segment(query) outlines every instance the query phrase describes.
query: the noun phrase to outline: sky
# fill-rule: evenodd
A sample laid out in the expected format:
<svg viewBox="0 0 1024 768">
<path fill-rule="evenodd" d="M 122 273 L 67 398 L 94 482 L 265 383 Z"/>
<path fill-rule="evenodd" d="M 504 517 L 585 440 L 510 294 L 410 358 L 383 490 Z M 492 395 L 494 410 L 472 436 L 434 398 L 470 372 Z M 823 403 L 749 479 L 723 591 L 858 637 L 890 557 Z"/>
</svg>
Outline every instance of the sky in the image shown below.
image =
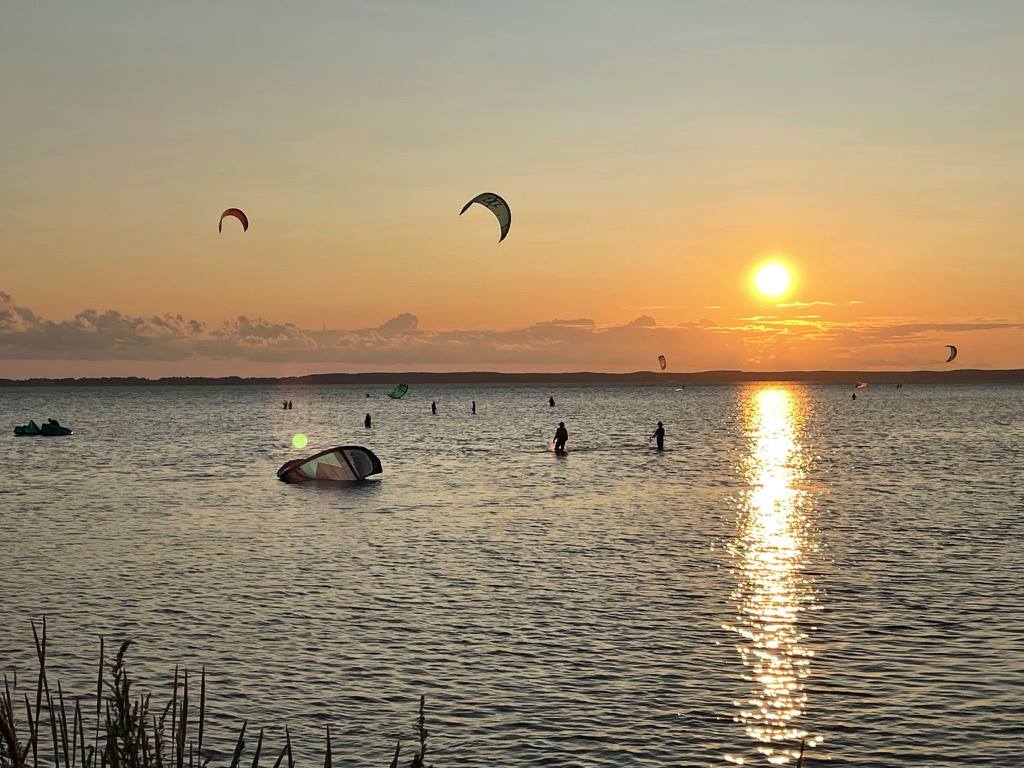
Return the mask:
<svg viewBox="0 0 1024 768">
<path fill-rule="evenodd" d="M 1018 74 L 1024 66 L 1024 6 L 1018 2 L 485 2 L 69 2 L 0 0 L 0 377 L 122 375 L 258 375 L 377 370 L 631 371 L 652 369 L 663 352 L 673 370 L 942 369 L 947 342 L 961 349 L 956 365 L 975 368 L 1024 368 L 1024 103 Z M 751 288 L 753 270 L 771 258 L 787 264 L 794 280 L 785 295 L 770 299 Z M 502 194 L 513 210 L 512 232 L 500 245 L 495 217 L 478 206 L 458 216 L 465 201 L 486 190 Z M 233 205 L 247 211 L 251 229 L 216 226 L 220 211 Z"/>
</svg>

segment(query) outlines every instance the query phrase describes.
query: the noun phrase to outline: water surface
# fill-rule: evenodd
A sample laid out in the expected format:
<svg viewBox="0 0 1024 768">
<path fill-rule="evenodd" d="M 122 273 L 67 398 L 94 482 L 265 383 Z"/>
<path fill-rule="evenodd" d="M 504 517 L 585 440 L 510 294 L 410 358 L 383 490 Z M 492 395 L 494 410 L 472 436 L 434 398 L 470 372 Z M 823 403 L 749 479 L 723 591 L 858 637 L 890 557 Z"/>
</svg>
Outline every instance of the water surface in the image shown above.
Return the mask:
<svg viewBox="0 0 1024 768">
<path fill-rule="evenodd" d="M 17 668 L 23 683 L 32 668 L 30 617 L 49 616 L 51 675 L 82 696 L 93 689 L 98 636 L 135 640 L 128 661 L 138 687 L 166 696 L 175 664 L 208 672 L 212 745 L 223 752 L 245 717 L 277 746 L 288 722 L 302 764 L 317 758 L 329 723 L 338 764 L 387 766 L 396 738 L 411 739 L 417 696 L 426 694 L 433 760 L 439 766 L 793 765 L 802 739 L 811 757 L 838 766 L 1024 765 L 1024 490 L 1024 387 L 1008 386 L 875 387 L 852 401 L 845 386 L 762 385 L 713 387 L 608 387 L 418 386 L 401 402 L 355 387 L 193 387 L 0 390 L 0 424 L 55 416 L 76 429 L 71 439 L 3 438 L 0 667 Z M 273 476 L 299 431 L 310 436 L 309 452 L 340 443 L 366 444 L 382 458 L 381 479 L 349 489 L 284 486 Z M 546 451 L 558 420 L 567 422 L 573 453 L 562 459 Z M 659 419 L 666 423 L 668 451 L 659 455 L 646 439 Z"/>
</svg>

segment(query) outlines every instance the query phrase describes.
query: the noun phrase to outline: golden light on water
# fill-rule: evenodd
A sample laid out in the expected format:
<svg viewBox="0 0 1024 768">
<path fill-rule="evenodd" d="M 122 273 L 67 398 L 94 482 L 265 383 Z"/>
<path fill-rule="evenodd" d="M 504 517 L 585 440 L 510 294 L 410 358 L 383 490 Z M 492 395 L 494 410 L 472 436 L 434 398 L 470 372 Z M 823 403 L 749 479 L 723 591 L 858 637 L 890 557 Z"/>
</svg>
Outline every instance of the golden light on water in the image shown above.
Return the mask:
<svg viewBox="0 0 1024 768">
<path fill-rule="evenodd" d="M 302 433 L 298 433 L 292 436 L 292 446 L 296 449 L 302 449 L 306 447 L 308 443 L 308 437 Z"/>
<path fill-rule="evenodd" d="M 744 417 L 751 447 L 742 468 L 749 484 L 740 509 L 737 535 L 732 548 L 737 583 L 732 596 L 737 612 L 736 623 L 728 628 L 740 635 L 736 646 L 746 670 L 745 679 L 749 681 L 749 698 L 736 702 L 736 721 L 743 724 L 756 749 L 771 764 L 785 764 L 796 759 L 802 738 L 810 746 L 817 742 L 800 724 L 808 702 L 804 682 L 810 673 L 812 651 L 808 648 L 803 613 L 816 607 L 812 582 L 803 573 L 810 546 L 805 518 L 809 500 L 800 488 L 806 472 L 806 455 L 797 429 L 804 406 L 801 396 L 791 389 L 769 387 L 752 391 L 744 404 Z"/>
</svg>

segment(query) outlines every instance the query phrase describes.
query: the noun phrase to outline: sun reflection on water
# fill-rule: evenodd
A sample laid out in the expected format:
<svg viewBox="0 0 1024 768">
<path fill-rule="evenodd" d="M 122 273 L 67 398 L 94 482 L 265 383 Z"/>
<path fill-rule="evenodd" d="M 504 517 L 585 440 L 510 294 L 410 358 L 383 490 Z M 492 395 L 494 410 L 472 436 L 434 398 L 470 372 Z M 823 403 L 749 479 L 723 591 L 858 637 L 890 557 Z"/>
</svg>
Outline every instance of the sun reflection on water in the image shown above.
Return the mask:
<svg viewBox="0 0 1024 768">
<path fill-rule="evenodd" d="M 801 718 L 808 705 L 804 682 L 810 673 L 811 653 L 801 614 L 816 607 L 812 580 L 803 572 L 811 545 L 805 520 L 810 501 L 800 485 L 806 475 L 806 454 L 800 440 L 799 428 L 805 405 L 798 392 L 784 388 L 769 387 L 751 391 L 742 406 L 751 448 L 741 468 L 750 485 L 742 499 L 737 534 L 731 548 L 735 565 L 736 585 L 731 597 L 737 610 L 736 622 L 727 628 L 740 635 L 736 646 L 746 670 L 750 697 L 736 702 L 735 720 L 743 725 L 755 748 L 771 764 L 785 764 L 796 759 L 802 739 L 810 746 L 820 741 L 801 726 Z M 739 757 L 729 756 L 733 762 L 745 762 Z"/>
</svg>

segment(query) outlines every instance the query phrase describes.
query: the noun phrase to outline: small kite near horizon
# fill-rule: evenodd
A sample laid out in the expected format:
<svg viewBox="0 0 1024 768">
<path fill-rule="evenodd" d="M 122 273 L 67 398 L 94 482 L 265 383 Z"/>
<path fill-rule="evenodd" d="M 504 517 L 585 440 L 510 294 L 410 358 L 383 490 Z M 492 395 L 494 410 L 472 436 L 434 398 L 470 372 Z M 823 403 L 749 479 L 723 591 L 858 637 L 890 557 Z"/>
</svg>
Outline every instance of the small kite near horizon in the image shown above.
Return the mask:
<svg viewBox="0 0 1024 768">
<path fill-rule="evenodd" d="M 218 232 L 222 232 L 223 221 L 225 217 L 233 217 L 239 220 L 243 227 L 243 231 L 247 231 L 249 224 L 248 219 L 245 213 L 239 209 L 235 208 L 228 208 L 221 214 L 218 226 Z"/>
<path fill-rule="evenodd" d="M 858 389 L 863 389 L 867 388 L 868 384 L 865 382 L 861 382 L 857 383 L 855 388 Z"/>
<path fill-rule="evenodd" d="M 948 363 L 953 361 L 956 357 L 958 353 L 957 347 L 953 345 L 946 345 L 946 349 L 950 352 L 945 362 Z"/>
<path fill-rule="evenodd" d="M 500 196 L 494 193 L 481 193 L 465 204 L 461 210 L 459 216 L 463 214 L 475 203 L 479 204 L 491 210 L 498 220 L 500 227 L 500 232 L 499 243 L 504 240 L 510 230 L 511 220 L 511 213 L 510 208 L 505 200 Z"/>
<path fill-rule="evenodd" d="M 658 357 L 660 368 L 663 372 L 667 367 L 667 358 L 663 355 L 659 355 Z"/>
<path fill-rule="evenodd" d="M 409 389 L 408 385 L 403 383 L 396 386 L 387 393 L 389 398 L 394 399 L 400 399 L 405 396 Z"/>
</svg>

